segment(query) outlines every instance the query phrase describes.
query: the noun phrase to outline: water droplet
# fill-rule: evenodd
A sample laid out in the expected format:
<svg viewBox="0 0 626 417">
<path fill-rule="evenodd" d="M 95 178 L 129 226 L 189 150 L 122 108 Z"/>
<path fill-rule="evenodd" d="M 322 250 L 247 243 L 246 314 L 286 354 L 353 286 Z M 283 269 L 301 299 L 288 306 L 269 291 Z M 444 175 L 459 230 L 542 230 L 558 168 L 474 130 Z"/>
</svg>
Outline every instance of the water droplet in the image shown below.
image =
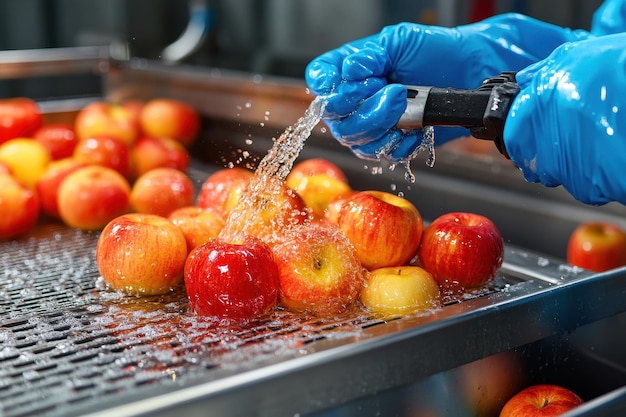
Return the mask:
<svg viewBox="0 0 626 417">
<path fill-rule="evenodd" d="M 405 178 L 407 182 L 411 183 L 415 183 L 416 178 L 414 174 L 410 165 L 410 160 L 403 162 L 403 166 L 404 165 L 406 170 L 405 174 Z"/>
<path fill-rule="evenodd" d="M 541 257 L 539 257 L 537 261 L 538 266 L 543 267 L 545 267 L 549 265 L 550 263 L 549 259 Z"/>
</svg>

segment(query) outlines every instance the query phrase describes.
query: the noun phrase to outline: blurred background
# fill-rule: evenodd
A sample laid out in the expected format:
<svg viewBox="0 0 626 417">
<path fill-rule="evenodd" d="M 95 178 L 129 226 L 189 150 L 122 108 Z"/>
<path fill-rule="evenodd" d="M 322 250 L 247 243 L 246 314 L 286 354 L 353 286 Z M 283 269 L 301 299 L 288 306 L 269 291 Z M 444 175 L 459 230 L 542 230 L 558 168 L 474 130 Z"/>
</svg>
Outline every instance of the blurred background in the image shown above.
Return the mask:
<svg viewBox="0 0 626 417">
<path fill-rule="evenodd" d="M 0 51 L 30 49 L 106 45 L 123 45 L 132 57 L 164 60 L 172 63 L 214 67 L 280 76 L 302 78 L 306 64 L 314 57 L 345 42 L 377 32 L 385 25 L 406 21 L 451 26 L 472 22 L 498 13 L 519 12 L 563 26 L 588 29 L 593 12 L 603 0 L 292 0 L 0 0 Z M 0 80 L 0 97 L 27 96 L 37 99 L 45 99 L 59 94 L 70 95 L 97 94 L 100 87 L 98 77 L 86 75 L 81 77 Z"/>
</svg>

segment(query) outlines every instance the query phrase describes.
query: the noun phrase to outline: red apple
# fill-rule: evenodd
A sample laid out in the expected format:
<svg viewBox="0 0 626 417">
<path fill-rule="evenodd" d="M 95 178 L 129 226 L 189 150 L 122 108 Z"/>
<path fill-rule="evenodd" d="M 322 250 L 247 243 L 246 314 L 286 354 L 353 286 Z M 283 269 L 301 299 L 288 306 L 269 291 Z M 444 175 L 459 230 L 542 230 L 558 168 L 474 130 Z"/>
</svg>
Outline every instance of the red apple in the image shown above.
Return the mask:
<svg viewBox="0 0 626 417">
<path fill-rule="evenodd" d="M 419 260 L 422 267 L 431 273 L 440 286 L 453 289 L 473 288 L 481 286 L 494 278 L 502 264 L 504 253 L 504 242 L 499 230 L 491 220 L 479 214 L 462 212 L 445 213 L 435 219 L 424 231 L 419 251 Z"/>
<path fill-rule="evenodd" d="M 165 167 L 177 169 L 184 172 L 189 167 L 190 161 L 189 151 L 180 142 L 166 137 L 158 138 L 146 136 L 141 136 L 134 144 L 130 151 L 131 166 L 133 174 L 133 178 L 137 178 L 152 169 Z"/>
<path fill-rule="evenodd" d="M 167 217 L 173 211 L 179 208 L 192 205 L 195 197 L 195 191 L 193 183 L 189 177 L 183 172 L 172 168 L 157 168 L 147 172 L 138 178 L 133 185 L 130 196 L 131 207 L 138 212 L 155 214 Z"/>
<path fill-rule="evenodd" d="M 36 192 L 28 187 L 22 184 L 13 176 L 9 174 L 4 173 L 0 175 L 0 239 L 9 239 L 17 237 L 30 230 L 36 224 L 40 210 L 38 198 Z"/>
<path fill-rule="evenodd" d="M 72 126 L 66 123 L 55 123 L 42 126 L 33 134 L 33 138 L 43 145 L 49 152 L 53 160 L 63 159 L 72 155 L 78 142 L 76 135 Z"/>
<path fill-rule="evenodd" d="M 74 126 L 75 132 L 79 140 L 84 140 L 88 138 L 99 136 L 107 136 L 116 138 L 131 146 L 139 135 L 140 129 L 139 121 L 135 110 L 131 108 L 126 108 L 121 104 L 117 104 L 100 101 L 96 101 L 87 105 L 79 111 L 76 117 Z"/>
<path fill-rule="evenodd" d="M 367 272 L 360 263 L 352 245 L 338 227 L 330 224 L 314 223 L 295 226 L 273 248 L 279 271 L 280 286 L 279 303 L 292 311 L 305 311 L 319 315 L 330 315 L 340 313 L 353 306 L 357 298 Z"/>
<path fill-rule="evenodd" d="M 142 130 L 146 135 L 156 137 L 166 137 L 177 140 L 183 144 L 189 146 L 196 140 L 200 129 L 200 116 L 196 109 L 190 105 L 179 100 L 166 98 L 155 98 L 145 103 L 140 114 L 140 121 Z"/>
<path fill-rule="evenodd" d="M 29 138 L 43 123 L 43 117 L 37 104 L 33 99 L 22 97 L 10 98 L 0 99 L 0 144 L 14 138 L 23 137 Z"/>
<path fill-rule="evenodd" d="M 570 236 L 567 248 L 567 260 L 570 264 L 596 272 L 601 272 L 626 265 L 626 232 L 619 225 L 603 221 L 592 221 L 582 223 L 576 227 Z"/>
<path fill-rule="evenodd" d="M 58 192 L 61 182 L 71 173 L 87 165 L 72 158 L 65 158 L 57 160 L 53 160 L 48 166 L 46 170 L 36 183 L 36 190 L 40 200 L 42 213 L 52 218 L 59 218 L 58 199 Z"/>
<path fill-rule="evenodd" d="M 349 197 L 343 205 L 339 214 L 338 224 L 352 243 L 363 266 L 370 270 L 388 266 L 398 266 L 408 263 L 415 254 L 419 246 L 423 228 L 423 220 L 417 208 L 409 201 L 396 195 L 381 191 L 361 191 Z"/>
<path fill-rule="evenodd" d="M 552 417 L 560 415 L 581 405 L 583 401 L 579 396 L 570 390 L 561 386 L 546 384 L 541 384 L 529 387 L 517 393 L 505 404 L 500 413 L 500 417 Z"/>
<path fill-rule="evenodd" d="M 10 168 L 11 172 L 20 182 L 29 187 L 34 188 L 37 181 L 45 171 L 51 159 L 50 154 L 46 148 L 34 139 L 30 138 L 14 138 L 5 142 L 0 145 L 0 162 L 4 163 Z"/>
<path fill-rule="evenodd" d="M 220 233 L 220 238 L 228 242 L 239 242 L 243 236 L 251 235 L 258 238 L 271 247 L 294 225 L 301 224 L 309 220 L 309 213 L 301 197 L 294 191 L 285 185 L 283 180 L 274 176 L 255 176 L 249 183 L 248 187 L 235 206 L 230 210 L 224 227 Z"/>
<path fill-rule="evenodd" d="M 100 230 L 114 218 L 126 213 L 129 209 L 130 186 L 126 178 L 114 170 L 100 165 L 91 165 L 76 170 L 63 179 L 58 190 L 58 202 L 59 215 L 63 222 L 69 226 L 85 230 Z"/>
<path fill-rule="evenodd" d="M 287 185 L 292 188 L 296 188 L 302 178 L 312 176 L 318 174 L 323 174 L 341 181 L 347 184 L 348 180 L 343 170 L 336 164 L 324 158 L 311 158 L 299 162 L 294 165 L 286 178 Z"/>
<path fill-rule="evenodd" d="M 378 315 L 402 315 L 433 310 L 441 306 L 441 299 L 438 285 L 430 273 L 418 266 L 399 266 L 397 267 L 385 267 L 376 269 L 371 272 L 361 292 L 361 301 L 368 310 Z"/>
<path fill-rule="evenodd" d="M 115 218 L 105 226 L 99 237 L 96 248 L 96 260 L 101 276 L 110 288 L 136 295 L 156 295 L 170 292 L 182 283 L 184 267 L 187 255 L 187 246 L 182 232 L 168 220 L 160 216 L 148 214 L 130 213 Z"/>
<path fill-rule="evenodd" d="M 245 188 L 254 176 L 254 171 L 240 167 L 234 167 L 232 168 L 222 168 L 213 173 L 204 181 L 198 194 L 196 205 L 200 207 L 215 210 L 223 215 L 227 215 L 226 204 L 231 190 L 235 187 Z"/>
<path fill-rule="evenodd" d="M 211 239 L 217 238 L 222 228 L 224 227 L 225 221 L 223 217 L 214 211 L 194 206 L 186 206 L 173 210 L 167 218 L 178 227 L 184 234 L 189 252 L 194 248 Z"/>
<path fill-rule="evenodd" d="M 74 149 L 73 158 L 86 164 L 96 164 L 108 167 L 118 172 L 126 178 L 130 178 L 130 165 L 129 148 L 126 143 L 116 137 L 99 135 L 81 140 Z"/>
<path fill-rule="evenodd" d="M 241 243 L 228 243 L 217 239 L 213 239 L 197 247 L 191 251 L 185 264 L 184 277 L 186 290 L 192 311 L 200 315 L 233 319 L 252 319 L 268 312 L 276 306 L 278 294 L 278 269 L 271 249 L 261 241 L 253 237 L 246 237 Z"/>
</svg>

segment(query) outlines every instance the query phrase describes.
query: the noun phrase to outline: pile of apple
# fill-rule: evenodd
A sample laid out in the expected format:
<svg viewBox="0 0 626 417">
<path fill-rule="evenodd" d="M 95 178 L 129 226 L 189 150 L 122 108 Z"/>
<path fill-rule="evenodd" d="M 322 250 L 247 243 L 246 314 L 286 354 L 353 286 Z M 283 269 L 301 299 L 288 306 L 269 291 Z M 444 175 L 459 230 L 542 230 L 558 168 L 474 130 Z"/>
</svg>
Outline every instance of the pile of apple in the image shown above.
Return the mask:
<svg viewBox="0 0 626 417">
<path fill-rule="evenodd" d="M 503 254 L 503 240 L 496 226 L 483 216 L 469 213 L 447 213 L 425 228 L 419 211 L 410 201 L 390 193 L 373 190 L 358 191 L 351 188 L 344 172 L 328 159 L 315 158 L 298 162 L 284 181 L 274 177 L 267 178 L 272 186 L 258 191 L 255 197 L 262 209 L 250 216 L 237 217 L 245 226 L 245 235 L 224 233 L 234 210 L 241 210 L 239 203 L 255 175 L 253 171 L 240 167 L 220 169 L 208 177 L 202 185 L 195 205 L 174 211 L 167 219 L 129 214 L 116 218 L 105 227 L 99 238 L 96 255 L 101 274 L 112 288 L 140 295 L 164 293 L 177 287 L 182 279 L 193 311 L 201 315 L 232 319 L 250 319 L 266 313 L 279 306 L 291 311 L 330 315 L 364 307 L 373 314 L 400 315 L 431 310 L 441 305 L 441 289 L 463 290 L 482 286 L 493 278 L 501 265 Z"/>
<path fill-rule="evenodd" d="M 193 203 L 194 189 L 192 182 L 185 174 L 190 160 L 187 147 L 195 140 L 199 130 L 200 117 L 191 106 L 176 100 L 156 98 L 144 103 L 133 101 L 117 104 L 101 101 L 90 103 L 79 111 L 73 123 L 45 123 L 37 103 L 27 98 L 0 99 L 0 239 L 12 239 L 20 236 L 32 229 L 40 218 L 60 220 L 69 226 L 87 230 L 101 230 L 110 220 L 129 211 L 146 212 L 161 214 L 176 206 Z"/>
<path fill-rule="evenodd" d="M 263 209 L 239 220 L 247 225 L 245 236 L 232 234 L 233 222 L 227 223 L 232 210 L 242 210 L 238 203 L 255 173 L 242 167 L 220 169 L 206 179 L 196 199 L 192 182 L 185 172 L 189 163 L 188 147 L 196 138 L 200 124 L 198 112 L 183 102 L 160 98 L 143 102 L 130 101 L 119 104 L 95 101 L 78 112 L 74 124 L 44 124 L 36 104 L 28 99 L 0 100 L 0 228 L 0 239 L 14 238 L 33 228 L 41 214 L 82 230 L 101 231 L 95 257 L 102 277 L 111 288 L 137 295 L 164 294 L 184 284 L 193 310 L 198 314 L 239 319 L 256 317 L 278 307 L 318 314 L 334 314 L 364 306 L 374 314 L 406 314 L 437 308 L 441 303 L 441 290 L 478 288 L 492 279 L 502 264 L 503 240 L 496 226 L 487 218 L 473 213 L 447 213 L 425 227 L 419 211 L 410 201 L 388 192 L 352 189 L 343 170 L 328 160 L 318 158 L 297 162 L 284 182 L 274 176 L 265 180 L 276 186 L 255 192 Z"/>
</svg>

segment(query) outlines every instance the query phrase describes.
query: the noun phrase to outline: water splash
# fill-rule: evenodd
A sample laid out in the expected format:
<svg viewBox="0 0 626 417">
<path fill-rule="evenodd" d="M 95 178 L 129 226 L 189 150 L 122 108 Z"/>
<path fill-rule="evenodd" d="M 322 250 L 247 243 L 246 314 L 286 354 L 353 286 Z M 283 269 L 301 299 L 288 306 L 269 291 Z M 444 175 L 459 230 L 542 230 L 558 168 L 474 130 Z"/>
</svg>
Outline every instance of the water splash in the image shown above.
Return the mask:
<svg viewBox="0 0 626 417">
<path fill-rule="evenodd" d="M 272 175 L 284 180 L 289 173 L 295 160 L 300 153 L 313 129 L 319 122 L 326 106 L 326 99 L 322 96 L 318 96 L 313 100 L 303 116 L 293 125 L 287 128 L 275 142 L 270 150 L 260 163 L 256 171 L 257 177 L 267 176 Z"/>
<path fill-rule="evenodd" d="M 247 234 L 256 234 L 249 232 L 262 226 L 265 232 L 271 234 L 275 231 L 283 231 L 292 224 L 298 223 L 300 218 L 307 213 L 296 212 L 289 214 L 284 214 L 292 209 L 289 205 L 289 199 L 279 197 L 283 191 L 284 182 L 304 146 L 314 127 L 318 124 L 325 109 L 326 99 L 322 96 L 318 96 L 313 100 L 303 116 L 293 125 L 287 128 L 274 143 L 266 155 L 259 164 L 251 181 L 235 206 L 231 210 L 219 237 L 227 241 L 237 241 Z"/>
<path fill-rule="evenodd" d="M 423 152 L 428 152 L 428 156 L 425 164 L 429 167 L 433 167 L 435 163 L 435 150 L 434 131 L 434 127 L 430 126 L 423 127 L 423 136 L 419 146 L 405 159 L 401 161 L 405 168 L 406 169 L 405 178 L 409 183 L 414 183 L 416 179 L 411 167 L 411 161 L 417 157 L 417 155 Z"/>
</svg>

